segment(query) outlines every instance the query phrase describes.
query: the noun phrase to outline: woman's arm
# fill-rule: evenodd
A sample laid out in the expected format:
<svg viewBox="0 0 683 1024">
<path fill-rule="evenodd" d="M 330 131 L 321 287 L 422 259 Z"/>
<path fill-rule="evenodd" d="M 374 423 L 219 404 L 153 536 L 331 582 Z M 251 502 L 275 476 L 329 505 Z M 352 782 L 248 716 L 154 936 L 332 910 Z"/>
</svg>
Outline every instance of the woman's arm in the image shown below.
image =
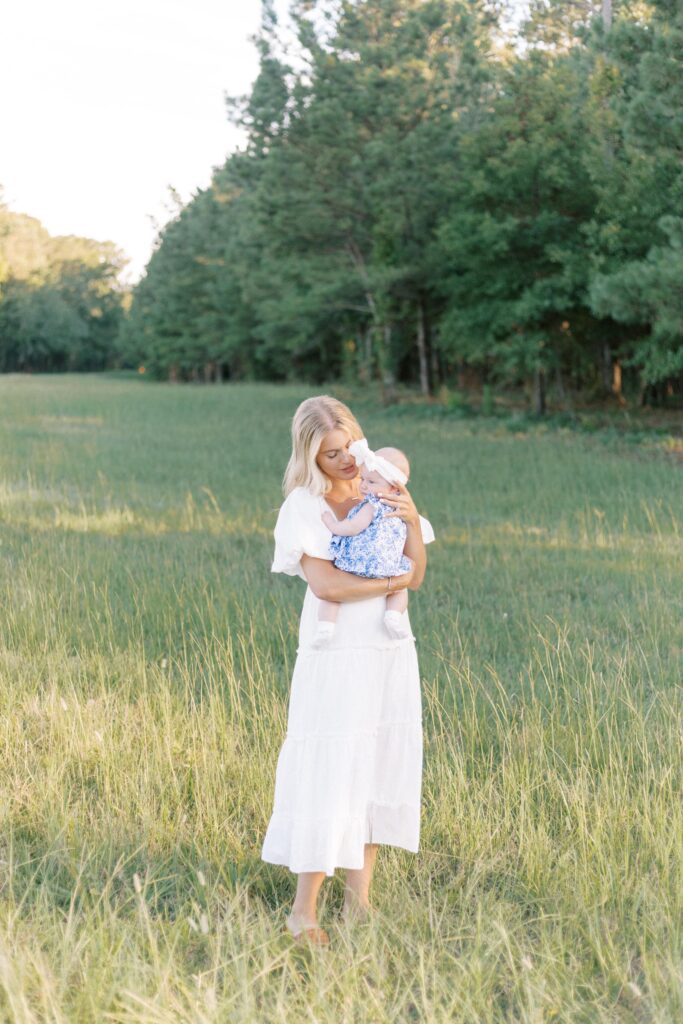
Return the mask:
<svg viewBox="0 0 683 1024">
<path fill-rule="evenodd" d="M 318 599 L 344 603 L 348 601 L 361 600 L 376 596 L 384 596 L 397 590 L 408 588 L 412 589 L 413 568 L 407 573 L 391 578 L 387 589 L 387 578 L 373 579 L 363 578 L 336 568 L 330 560 L 317 558 L 304 554 L 301 558 L 301 565 L 308 584 Z"/>
<path fill-rule="evenodd" d="M 426 572 L 427 558 L 420 523 L 418 518 L 417 524 L 411 523 L 407 523 L 407 536 L 404 548 L 404 553 L 410 558 L 413 563 L 414 567 L 413 579 L 408 589 L 417 590 L 421 586 Z"/>
<path fill-rule="evenodd" d="M 405 485 L 395 481 L 394 485 L 401 493 L 400 495 L 386 494 L 377 495 L 384 502 L 393 506 L 395 511 L 386 514 L 385 519 L 397 515 L 407 523 L 407 535 L 404 552 L 413 562 L 413 578 L 407 589 L 418 590 L 422 583 L 425 575 L 427 560 L 418 511 Z"/>
</svg>

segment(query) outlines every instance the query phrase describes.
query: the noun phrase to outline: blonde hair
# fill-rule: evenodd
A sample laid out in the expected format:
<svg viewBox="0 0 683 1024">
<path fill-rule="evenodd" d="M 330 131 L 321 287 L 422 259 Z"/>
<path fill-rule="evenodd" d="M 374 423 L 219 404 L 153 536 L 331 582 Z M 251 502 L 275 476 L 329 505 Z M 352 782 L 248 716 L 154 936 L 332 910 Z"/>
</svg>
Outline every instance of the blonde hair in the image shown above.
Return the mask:
<svg viewBox="0 0 683 1024">
<path fill-rule="evenodd" d="M 314 495 L 326 494 L 331 486 L 330 480 L 317 465 L 316 460 L 324 436 L 333 430 L 340 429 L 347 431 L 353 441 L 360 439 L 363 435 L 360 425 L 348 407 L 340 401 L 328 395 L 319 395 L 304 400 L 296 410 L 291 427 L 292 451 L 283 480 L 283 489 L 285 497 L 297 486 L 305 487 Z"/>
</svg>

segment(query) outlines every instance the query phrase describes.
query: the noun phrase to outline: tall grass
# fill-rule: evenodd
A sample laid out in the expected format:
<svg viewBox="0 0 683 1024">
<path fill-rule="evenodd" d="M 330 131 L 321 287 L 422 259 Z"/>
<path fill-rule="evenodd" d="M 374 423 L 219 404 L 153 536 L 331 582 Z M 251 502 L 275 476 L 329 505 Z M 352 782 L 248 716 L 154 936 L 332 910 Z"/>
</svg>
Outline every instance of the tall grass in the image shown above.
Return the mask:
<svg viewBox="0 0 683 1024">
<path fill-rule="evenodd" d="M 683 1019 L 682 598 L 681 472 L 673 461 L 565 432 L 511 431 L 496 420 L 424 419 L 353 402 L 372 445 L 399 444 L 411 456 L 413 493 L 437 530 L 425 586 L 410 599 L 423 679 L 425 742 L 421 852 L 416 856 L 386 846 L 380 851 L 372 894 L 378 914 L 371 924 L 348 929 L 339 923 L 343 873 L 324 886 L 321 917 L 333 940 L 329 951 L 301 951 L 281 932 L 296 878 L 260 860 L 260 844 L 271 809 L 276 758 L 283 737 L 302 583 L 269 576 L 271 541 L 291 414 L 307 390 L 294 387 L 177 387 L 95 377 L 0 378 L 0 1013 L 7 1021 L 286 1022 L 674 1022 Z"/>
</svg>

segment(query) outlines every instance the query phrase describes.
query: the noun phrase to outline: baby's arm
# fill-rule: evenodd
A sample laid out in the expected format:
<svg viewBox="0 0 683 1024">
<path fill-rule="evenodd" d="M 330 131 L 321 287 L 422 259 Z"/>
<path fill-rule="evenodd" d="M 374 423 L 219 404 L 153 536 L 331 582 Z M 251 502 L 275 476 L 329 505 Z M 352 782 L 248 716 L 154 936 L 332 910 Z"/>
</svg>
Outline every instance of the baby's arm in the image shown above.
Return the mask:
<svg viewBox="0 0 683 1024">
<path fill-rule="evenodd" d="M 338 521 L 331 512 L 323 512 L 322 519 L 327 528 L 334 534 L 340 536 L 354 536 L 360 533 L 370 525 L 374 518 L 375 514 L 375 508 L 369 503 L 365 508 L 358 513 L 354 518 Z"/>
</svg>

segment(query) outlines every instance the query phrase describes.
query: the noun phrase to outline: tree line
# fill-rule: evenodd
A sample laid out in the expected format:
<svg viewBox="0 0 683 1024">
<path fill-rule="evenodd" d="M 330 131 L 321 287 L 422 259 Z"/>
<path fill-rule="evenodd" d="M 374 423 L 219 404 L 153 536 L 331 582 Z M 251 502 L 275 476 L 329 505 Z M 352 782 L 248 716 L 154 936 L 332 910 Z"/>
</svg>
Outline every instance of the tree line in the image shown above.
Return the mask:
<svg viewBox="0 0 683 1024">
<path fill-rule="evenodd" d="M 285 34 L 269 0 L 264 0 L 259 46 L 260 71 L 249 96 L 231 104 L 232 116 L 247 130 L 247 141 L 167 226 L 138 287 L 121 337 L 124 356 L 162 378 L 379 379 L 388 393 L 398 381 L 413 382 L 425 393 L 474 374 L 479 380 L 527 386 L 537 412 L 544 411 L 547 393 L 632 394 L 650 402 L 681 392 L 683 364 L 683 8 L 674 0 L 535 0 L 522 27 L 509 28 L 505 5 L 474 0 L 312 0 L 293 3 Z"/>
<path fill-rule="evenodd" d="M 93 368 L 104 363 L 140 367 L 162 380 L 285 379 L 379 381 L 388 398 L 400 381 L 429 394 L 448 384 L 525 387 L 536 411 L 543 412 L 548 394 L 629 397 L 652 403 L 683 393 L 683 8 L 677 0 L 532 0 L 521 25 L 506 0 L 292 0 L 286 25 L 278 24 L 272 0 L 263 0 L 258 46 L 259 73 L 248 96 L 228 101 L 228 115 L 246 131 L 246 141 L 163 229 L 126 317 L 111 275 L 117 257 L 100 251 L 94 263 L 81 262 L 82 286 L 62 287 L 70 275 L 46 269 L 0 280 L 0 340 L 4 367 Z M 50 323 L 80 343 L 52 353 Z"/>
<path fill-rule="evenodd" d="M 12 212 L 0 200 L 0 372 L 21 371 L 98 370 L 110 366 L 119 358 L 118 342 L 125 302 L 125 293 L 118 276 L 125 262 L 122 254 L 114 245 L 74 236 L 51 236 L 37 218 Z"/>
</svg>

